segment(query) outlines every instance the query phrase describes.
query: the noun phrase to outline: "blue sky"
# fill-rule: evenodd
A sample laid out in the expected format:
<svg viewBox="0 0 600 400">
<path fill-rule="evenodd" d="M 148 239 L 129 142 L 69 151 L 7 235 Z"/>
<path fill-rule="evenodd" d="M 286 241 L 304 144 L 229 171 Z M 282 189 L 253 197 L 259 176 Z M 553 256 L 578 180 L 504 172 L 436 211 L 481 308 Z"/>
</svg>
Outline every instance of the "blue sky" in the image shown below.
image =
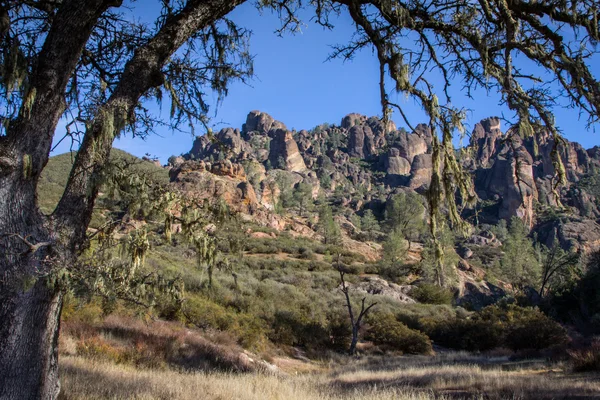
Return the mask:
<svg viewBox="0 0 600 400">
<path fill-rule="evenodd" d="M 212 107 L 211 115 L 215 130 L 229 126 L 241 128 L 249 111 L 254 110 L 264 111 L 286 124 L 288 128 L 308 129 L 325 122 L 339 124 L 344 115 L 355 112 L 370 116 L 381 114 L 378 87 L 378 67 L 375 55 L 370 51 L 363 51 L 350 61 L 335 60 L 326 61 L 333 45 L 348 42 L 354 29 L 349 17 L 344 16 L 334 21 L 336 28 L 329 32 L 306 18 L 302 33 L 277 36 L 274 32 L 279 26 L 278 16 L 265 12 L 261 16 L 252 3 L 246 3 L 233 11 L 228 17 L 253 32 L 251 40 L 251 51 L 255 58 L 255 78 L 248 86 L 237 82 L 230 87 L 229 95 L 218 108 Z M 164 163 L 169 156 L 187 152 L 191 147 L 193 139 L 191 134 L 163 131 L 145 140 L 124 137 L 115 142 L 117 147 L 139 156 L 147 153 L 159 157 Z M 475 123 L 488 116 L 510 114 L 506 108 L 498 104 L 500 99 L 498 95 L 478 92 L 473 100 L 461 95 L 458 82 L 452 89 L 454 103 L 472 110 L 468 115 L 467 126 L 469 132 Z M 580 142 L 586 149 L 600 143 L 599 133 L 586 130 L 584 121 L 578 121 L 578 112 L 571 110 L 556 110 L 556 123 L 564 132 L 567 139 Z M 401 103 L 415 123 L 424 122 L 425 116 L 412 100 L 391 97 Z M 140 10 L 140 2 L 136 2 L 136 15 L 149 19 L 156 10 Z M 68 144 L 57 147 L 56 153 L 68 151 Z M 395 114 L 394 119 L 399 127 L 404 126 L 399 116 Z M 168 116 L 169 108 L 165 105 L 162 114 Z"/>
</svg>

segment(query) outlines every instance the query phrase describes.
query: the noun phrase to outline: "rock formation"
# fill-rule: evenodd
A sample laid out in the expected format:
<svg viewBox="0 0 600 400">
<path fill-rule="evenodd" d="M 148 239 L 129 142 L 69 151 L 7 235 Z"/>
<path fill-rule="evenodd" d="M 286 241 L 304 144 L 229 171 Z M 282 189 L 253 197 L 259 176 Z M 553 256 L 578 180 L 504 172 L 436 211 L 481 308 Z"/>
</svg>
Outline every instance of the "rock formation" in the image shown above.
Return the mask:
<svg viewBox="0 0 600 400">
<path fill-rule="evenodd" d="M 398 188 L 406 187 L 424 193 L 429 187 L 432 170 L 432 132 L 427 124 L 418 124 L 412 134 L 397 128 L 390 122 L 387 128 L 380 119 L 353 113 L 343 117 L 339 126 L 324 124 L 310 130 L 302 130 L 293 134 L 283 124 L 265 112 L 251 111 L 242 129 L 224 128 L 210 139 L 206 136 L 197 137 L 190 152 L 182 158 L 173 157 L 168 164 L 175 170 L 184 170 L 192 164 L 182 165 L 184 159 L 203 161 L 192 165 L 196 171 L 204 170 L 216 175 L 250 182 L 254 195 L 245 187 L 245 196 L 266 210 L 274 208 L 280 192 L 276 177 L 285 173 L 285 182 L 293 187 L 302 181 L 311 185 L 315 199 L 321 191 L 325 196 L 336 195 L 340 205 L 356 211 L 365 206 L 379 208 L 375 199 Z M 550 135 L 541 133 L 531 138 L 522 138 L 511 128 L 503 132 L 499 117 L 490 117 L 475 124 L 466 153 L 470 156 L 461 160 L 463 167 L 472 174 L 477 195 L 486 205 L 481 218 L 490 223 L 517 216 L 532 228 L 537 224 L 535 207 L 566 208 L 576 216 L 591 219 L 600 217 L 600 208 L 596 203 L 595 198 L 579 181 L 600 168 L 600 147 L 585 151 L 579 144 L 566 141 L 555 149 L 556 143 Z M 557 187 L 552 160 L 556 153 L 561 158 L 567 171 L 568 184 L 564 187 Z M 573 229 L 566 227 L 559 229 L 562 244 L 566 246 Z M 581 238 L 584 242 L 593 244 L 596 240 Z M 595 233 L 595 225 L 590 225 L 588 230 Z M 241 162 L 247 169 L 241 168 Z"/>
<path fill-rule="evenodd" d="M 277 129 L 272 132 L 272 140 L 270 146 L 269 160 L 272 167 L 279 168 L 294 172 L 301 172 L 306 170 L 306 166 L 291 132 L 284 129 Z"/>
</svg>

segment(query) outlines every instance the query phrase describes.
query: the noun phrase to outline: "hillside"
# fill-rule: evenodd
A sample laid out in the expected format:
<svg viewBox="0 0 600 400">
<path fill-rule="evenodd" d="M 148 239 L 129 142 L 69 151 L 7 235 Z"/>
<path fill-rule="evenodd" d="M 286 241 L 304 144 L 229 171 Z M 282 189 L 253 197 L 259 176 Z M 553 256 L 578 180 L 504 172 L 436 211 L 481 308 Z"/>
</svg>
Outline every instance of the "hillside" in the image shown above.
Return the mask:
<svg viewBox="0 0 600 400">
<path fill-rule="evenodd" d="M 386 133 L 378 119 L 349 114 L 338 126 L 324 124 L 309 131 L 292 132 L 266 114 L 252 111 L 242 129 L 224 128 L 213 137 L 197 137 L 189 154 L 169 158 L 169 165 L 163 167 L 120 151 L 113 152 L 114 164 L 127 168 L 131 176 L 142 176 L 198 202 L 226 202 L 234 217 L 219 222 L 210 235 L 216 242 L 215 268 L 199 263 L 198 250 L 186 237 L 181 224 L 171 224 L 172 241 L 164 240 L 165 227 L 158 217 L 142 218 L 105 194 L 98 200 L 95 227 L 110 215 L 117 215 L 131 226 L 115 233 L 115 238 L 126 244 L 140 227 L 148 234 L 148 248 L 140 275 L 161 277 L 156 282 L 181 281 L 185 287 L 183 300 L 158 293 L 149 305 L 74 290 L 66 299 L 60 352 L 69 357 L 70 373 L 88 373 L 77 356 L 147 368 L 291 372 L 323 371 L 333 362 L 341 368 L 348 360 L 340 360 L 349 343 L 351 331 L 339 277 L 342 269 L 356 313 L 362 299 L 375 305 L 360 330 L 359 354 L 372 357 L 443 353 L 450 349 L 488 353 L 504 347 L 501 363 L 516 357 L 563 355 L 575 338 L 600 332 L 594 322 L 600 314 L 600 303 L 588 295 L 598 276 L 587 259 L 600 245 L 596 191 L 600 152 L 568 142 L 561 152 L 570 182 L 558 192 L 552 192 L 552 142 L 542 135 L 533 140 L 502 134 L 499 121 L 493 117 L 477 124 L 461 161 L 475 183 L 478 203 L 461 211 L 473 228 L 467 237 L 443 229 L 445 289 L 433 285 L 437 273 L 427 226 L 426 193 L 431 172 L 430 136 L 424 124 L 411 134 L 402 129 Z M 42 177 L 39 200 L 47 212 L 58 200 L 70 166 L 71 154 L 52 157 Z M 585 299 L 586 315 L 582 315 L 569 298 Z M 545 269 L 557 267 L 550 260 L 561 260 L 565 264 L 550 277 Z M 87 391 L 73 383 L 73 390 Z"/>
</svg>

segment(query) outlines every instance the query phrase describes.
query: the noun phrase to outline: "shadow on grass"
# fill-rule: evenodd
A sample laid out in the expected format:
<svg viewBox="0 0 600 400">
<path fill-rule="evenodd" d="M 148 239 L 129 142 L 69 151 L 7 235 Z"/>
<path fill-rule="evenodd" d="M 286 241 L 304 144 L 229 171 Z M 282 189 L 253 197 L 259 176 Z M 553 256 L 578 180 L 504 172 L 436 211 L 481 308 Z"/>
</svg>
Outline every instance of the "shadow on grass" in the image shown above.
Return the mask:
<svg viewBox="0 0 600 400">
<path fill-rule="evenodd" d="M 368 359 L 341 370 L 334 371 L 331 375 L 332 379 L 325 389 L 348 394 L 358 391 L 395 389 L 423 391 L 434 398 L 455 399 L 515 399 L 530 400 L 587 399 L 600 399 L 600 374 L 571 374 L 560 372 L 554 372 L 551 368 L 556 366 L 538 360 L 511 362 L 505 357 L 485 358 L 480 356 L 464 354 L 451 354 L 434 357 L 415 356 L 411 357 L 397 357 L 386 359 Z"/>
</svg>

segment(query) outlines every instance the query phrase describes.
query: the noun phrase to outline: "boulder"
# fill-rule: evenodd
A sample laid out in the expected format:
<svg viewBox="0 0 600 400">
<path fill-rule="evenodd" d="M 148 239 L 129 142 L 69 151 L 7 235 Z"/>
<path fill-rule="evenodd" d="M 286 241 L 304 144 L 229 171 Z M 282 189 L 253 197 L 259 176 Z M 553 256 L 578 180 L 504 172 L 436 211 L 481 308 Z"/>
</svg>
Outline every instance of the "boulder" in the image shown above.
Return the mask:
<svg viewBox="0 0 600 400">
<path fill-rule="evenodd" d="M 355 125 L 350 128 L 348 135 L 348 154 L 352 157 L 364 158 L 375 154 L 374 137 L 372 130 L 368 125 Z"/>
<path fill-rule="evenodd" d="M 246 178 L 245 172 L 243 167 L 241 164 L 233 163 L 228 160 L 217 161 L 211 164 L 211 172 L 216 175 L 225 176 L 236 179 L 245 180 Z"/>
<path fill-rule="evenodd" d="M 363 281 L 353 285 L 351 284 L 347 284 L 352 290 L 357 292 L 377 296 L 382 296 L 390 298 L 402 303 L 412 304 L 417 302 L 408 295 L 414 288 L 414 286 L 408 285 L 398 285 L 387 281 L 378 277 L 366 277 Z"/>
<path fill-rule="evenodd" d="M 409 161 L 400 154 L 400 150 L 396 148 L 391 148 L 385 156 L 383 157 L 384 161 L 384 168 L 387 174 L 404 175 L 410 175 L 411 169 L 411 165 Z"/>
<path fill-rule="evenodd" d="M 431 147 L 433 139 L 432 133 L 430 128 L 429 125 L 425 124 L 419 124 L 415 127 L 415 131 L 412 133 L 423 139 L 427 145 L 430 151 Z"/>
<path fill-rule="evenodd" d="M 500 118 L 496 117 L 492 117 L 483 120 L 476 124 L 472 133 L 470 140 L 470 146 L 476 149 L 475 155 L 476 165 L 479 166 L 486 167 L 490 166 L 492 160 L 491 160 L 496 151 L 496 146 L 498 139 L 502 137 Z"/>
<path fill-rule="evenodd" d="M 540 239 L 545 241 L 546 246 L 551 247 L 556 239 L 564 250 L 577 251 L 587 254 L 600 249 L 600 226 L 596 221 L 577 217 L 573 217 L 566 221 L 555 220 L 538 228 Z"/>
<path fill-rule="evenodd" d="M 269 131 L 274 120 L 269 114 L 265 113 L 256 110 L 250 112 L 247 116 L 245 124 L 244 123 L 241 130 L 245 133 L 253 132 L 255 131 L 265 133 Z"/>
</svg>

